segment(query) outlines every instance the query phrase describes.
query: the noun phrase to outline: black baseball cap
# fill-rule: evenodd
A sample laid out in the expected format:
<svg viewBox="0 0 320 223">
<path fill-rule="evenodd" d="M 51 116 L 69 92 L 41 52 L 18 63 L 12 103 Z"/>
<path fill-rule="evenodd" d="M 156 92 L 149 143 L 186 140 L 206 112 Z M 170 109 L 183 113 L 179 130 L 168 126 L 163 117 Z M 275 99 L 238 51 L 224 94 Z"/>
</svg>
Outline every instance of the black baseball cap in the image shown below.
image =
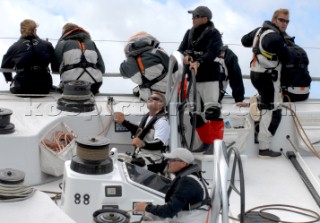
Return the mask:
<svg viewBox="0 0 320 223">
<path fill-rule="evenodd" d="M 188 13 L 190 13 L 194 15 L 195 16 L 207 17 L 209 21 L 210 19 L 211 21 L 212 16 L 212 12 L 211 11 L 208 7 L 204 6 L 198 6 L 197 8 L 193 10 L 189 10 Z"/>
</svg>

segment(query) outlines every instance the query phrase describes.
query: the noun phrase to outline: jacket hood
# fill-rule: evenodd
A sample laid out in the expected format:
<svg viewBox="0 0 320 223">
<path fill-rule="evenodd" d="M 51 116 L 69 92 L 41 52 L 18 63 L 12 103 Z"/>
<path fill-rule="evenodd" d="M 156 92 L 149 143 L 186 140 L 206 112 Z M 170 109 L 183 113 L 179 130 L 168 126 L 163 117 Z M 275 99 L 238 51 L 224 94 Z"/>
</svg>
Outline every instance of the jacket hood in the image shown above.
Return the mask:
<svg viewBox="0 0 320 223">
<path fill-rule="evenodd" d="M 149 34 L 144 32 L 141 32 L 129 38 L 129 40 L 124 49 L 124 54 L 125 52 L 126 57 L 131 56 L 135 57 L 144 52 L 158 47 L 160 43 L 156 38 Z"/>
<path fill-rule="evenodd" d="M 264 21 L 263 25 L 261 26 L 266 29 L 271 29 L 277 33 L 280 34 L 282 33 L 278 27 L 273 23 L 270 21 Z"/>
<path fill-rule="evenodd" d="M 84 40 L 91 39 L 89 32 L 80 27 L 70 27 L 70 28 L 65 30 L 60 39 L 61 40 L 65 40 L 72 39 L 84 41 Z"/>
</svg>

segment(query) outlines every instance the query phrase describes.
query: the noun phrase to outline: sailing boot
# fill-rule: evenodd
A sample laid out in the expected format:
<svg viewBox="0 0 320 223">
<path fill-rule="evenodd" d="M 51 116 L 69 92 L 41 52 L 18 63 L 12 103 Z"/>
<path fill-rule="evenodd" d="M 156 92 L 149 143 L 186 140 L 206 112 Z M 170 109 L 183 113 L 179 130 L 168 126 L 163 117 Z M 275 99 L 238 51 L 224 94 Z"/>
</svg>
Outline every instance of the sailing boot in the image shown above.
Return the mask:
<svg viewBox="0 0 320 223">
<path fill-rule="evenodd" d="M 202 153 L 207 154 L 211 154 L 215 153 L 213 151 L 213 147 L 214 147 L 212 143 L 211 144 L 203 143 L 198 147 L 198 148 L 192 151 L 194 153 Z"/>
</svg>

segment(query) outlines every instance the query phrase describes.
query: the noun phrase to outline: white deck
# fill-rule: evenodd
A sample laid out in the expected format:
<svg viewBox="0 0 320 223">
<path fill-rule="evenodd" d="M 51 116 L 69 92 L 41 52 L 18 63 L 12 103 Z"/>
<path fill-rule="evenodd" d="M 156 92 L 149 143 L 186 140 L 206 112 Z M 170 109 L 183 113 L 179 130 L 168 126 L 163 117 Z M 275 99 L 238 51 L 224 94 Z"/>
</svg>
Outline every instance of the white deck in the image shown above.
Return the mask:
<svg viewBox="0 0 320 223">
<path fill-rule="evenodd" d="M 116 147 L 120 149 L 131 149 L 129 133 L 115 133 L 109 110 L 106 108 L 107 96 L 96 96 L 97 106 L 102 110 L 99 116 L 96 111 L 78 114 L 55 110 L 56 102 L 61 95 L 53 94 L 44 98 L 20 98 L 4 93 L 0 95 L 0 107 L 13 110 L 11 121 L 15 126 L 15 133 L 0 136 L 1 143 L 0 152 L 0 169 L 13 168 L 25 171 L 26 175 L 25 181 L 26 185 L 36 185 L 41 190 L 61 191 L 57 184 L 62 180 L 41 173 L 39 157 L 39 141 L 45 132 L 57 123 L 64 121 L 79 136 L 94 136 L 98 134 L 110 124 L 107 136 L 111 141 L 111 147 Z M 257 159 L 258 145 L 254 143 L 254 135 L 253 128 L 251 128 L 243 146 L 240 151 L 245 158 L 243 163 L 245 180 L 246 210 L 262 205 L 277 204 L 287 204 L 309 209 L 320 213 L 320 210 L 289 160 L 284 156 L 274 159 Z M 284 154 L 288 151 L 293 151 L 292 145 L 285 139 L 288 134 L 296 146 L 300 146 L 290 114 L 284 116 L 272 144 L 272 149 L 277 150 L 282 149 Z M 113 111 L 123 111 L 127 114 L 135 114 L 127 117 L 134 121 L 139 121 L 141 116 L 146 110 L 144 104 L 139 102 L 135 97 L 114 96 L 115 103 Z M 319 117 L 313 120 L 313 133 L 320 131 L 320 101 L 310 101 L 301 103 L 295 103 L 297 114 L 303 117 L 302 121 L 308 127 L 312 126 L 307 118 Z M 314 186 L 320 195 L 320 160 L 309 153 L 304 147 L 299 151 L 307 167 L 304 169 L 314 184 Z M 248 108 L 236 108 L 232 99 L 227 98 L 223 102 L 223 115 L 228 116 L 236 115 L 246 117 L 252 127 L 254 122 L 248 117 Z M 230 201 L 230 211 L 233 216 L 239 215 L 240 205 L 239 199 L 233 192 Z M 239 140 L 238 134 L 243 133 L 246 129 L 232 130 L 226 130 L 226 141 Z M 308 218 L 286 213 L 278 214 L 283 220 L 304 221 Z M 0 208 L 0 217 L 4 214 L 6 209 Z M 67 220 L 62 222 L 73 222 Z"/>
</svg>

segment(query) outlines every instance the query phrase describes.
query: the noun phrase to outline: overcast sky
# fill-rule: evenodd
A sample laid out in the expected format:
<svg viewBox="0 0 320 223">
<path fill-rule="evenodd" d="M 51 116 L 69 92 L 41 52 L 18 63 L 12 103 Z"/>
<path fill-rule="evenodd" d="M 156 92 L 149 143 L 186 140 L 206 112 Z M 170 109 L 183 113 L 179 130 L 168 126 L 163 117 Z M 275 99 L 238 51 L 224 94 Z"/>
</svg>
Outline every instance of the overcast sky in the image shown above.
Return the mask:
<svg viewBox="0 0 320 223">
<path fill-rule="evenodd" d="M 161 46 L 170 54 L 177 49 L 187 29 L 192 26 L 191 15 L 186 12 L 200 5 L 208 6 L 213 12 L 213 21 L 217 29 L 223 33 L 223 41 L 238 55 L 241 68 L 244 74 L 249 74 L 249 64 L 251 57 L 251 49 L 242 47 L 240 40 L 242 36 L 262 24 L 264 20 L 270 20 L 274 11 L 279 8 L 288 8 L 290 12 L 290 23 L 287 30 L 289 34 L 296 37 L 296 43 L 305 48 L 309 56 L 310 62 L 309 70 L 312 76 L 319 77 L 320 39 L 320 31 L 319 24 L 320 18 L 320 0 L 243 0 L 239 1 L 231 0 L 146 0 L 47 0 L 0 0 L 2 22 L 0 32 L 0 56 L 4 55 L 9 47 L 20 37 L 20 22 L 25 19 L 33 19 L 39 24 L 38 35 L 42 38 L 47 38 L 55 47 L 57 39 L 61 36 L 61 27 L 68 22 L 73 22 L 90 32 L 92 38 L 96 43 L 102 54 L 106 67 L 106 73 L 118 73 L 120 63 L 125 59 L 123 49 L 126 39 L 139 31 L 145 31 L 155 36 L 161 42 Z M 130 80 L 110 78 L 104 80 L 103 89 L 108 91 L 131 93 L 133 85 Z M 246 95 L 249 96 L 255 93 L 249 80 L 246 80 Z M 316 90 L 320 85 L 313 82 L 311 92 L 313 97 L 320 97 Z M 0 77 L 0 89 L 7 89 L 10 87 L 5 82 L 3 77 Z"/>
</svg>

